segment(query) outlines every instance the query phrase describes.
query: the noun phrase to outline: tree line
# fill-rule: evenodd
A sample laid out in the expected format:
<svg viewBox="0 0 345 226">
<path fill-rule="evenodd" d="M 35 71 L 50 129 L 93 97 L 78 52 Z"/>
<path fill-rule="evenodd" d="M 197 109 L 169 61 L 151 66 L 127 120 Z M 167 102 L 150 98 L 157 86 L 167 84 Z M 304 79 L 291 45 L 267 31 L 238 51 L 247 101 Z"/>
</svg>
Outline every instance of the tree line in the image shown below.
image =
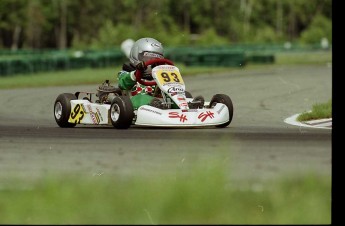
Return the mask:
<svg viewBox="0 0 345 226">
<path fill-rule="evenodd" d="M 97 1 L 93 0 L 0 0 L 0 49 L 33 49 L 54 48 L 58 49 L 75 48 L 106 48 L 117 47 L 126 39 L 130 38 L 135 40 L 142 37 L 154 37 L 166 45 L 212 45 L 238 43 L 270 43 L 285 42 L 318 43 L 321 38 L 326 38 L 332 43 L 332 0 L 326 0 L 101 0 Z"/>
</svg>

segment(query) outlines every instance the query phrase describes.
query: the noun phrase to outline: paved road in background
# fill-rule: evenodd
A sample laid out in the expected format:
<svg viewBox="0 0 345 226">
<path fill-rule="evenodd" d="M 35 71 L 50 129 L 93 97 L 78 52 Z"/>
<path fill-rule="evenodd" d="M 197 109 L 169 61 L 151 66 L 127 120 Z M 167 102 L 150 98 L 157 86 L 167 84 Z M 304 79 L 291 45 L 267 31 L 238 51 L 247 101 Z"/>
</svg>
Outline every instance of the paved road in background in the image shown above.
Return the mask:
<svg viewBox="0 0 345 226">
<path fill-rule="evenodd" d="M 315 173 L 319 175 L 331 175 L 332 159 L 332 130 L 294 126 L 283 122 L 286 118 L 310 109 L 313 104 L 325 102 L 332 98 L 332 68 L 326 65 L 304 66 L 269 66 L 253 70 L 244 69 L 222 74 L 206 74 L 190 77 L 184 77 L 187 89 L 195 96 L 201 94 L 209 101 L 215 93 L 225 93 L 231 97 L 234 107 L 234 115 L 232 123 L 226 128 L 188 129 L 148 129 L 134 126 L 127 130 L 117 130 L 111 127 L 78 126 L 72 129 L 58 128 L 53 116 L 53 105 L 56 97 L 62 92 L 96 91 L 97 85 L 0 90 L 0 178 L 39 178 L 54 174 L 62 174 L 87 176 L 118 175 L 149 175 L 164 174 L 173 175 L 178 171 L 188 171 L 195 163 L 202 162 L 206 171 L 208 166 L 218 161 L 225 164 L 230 179 L 237 182 L 254 185 L 268 179 L 278 178 L 293 173 L 300 175 Z"/>
</svg>

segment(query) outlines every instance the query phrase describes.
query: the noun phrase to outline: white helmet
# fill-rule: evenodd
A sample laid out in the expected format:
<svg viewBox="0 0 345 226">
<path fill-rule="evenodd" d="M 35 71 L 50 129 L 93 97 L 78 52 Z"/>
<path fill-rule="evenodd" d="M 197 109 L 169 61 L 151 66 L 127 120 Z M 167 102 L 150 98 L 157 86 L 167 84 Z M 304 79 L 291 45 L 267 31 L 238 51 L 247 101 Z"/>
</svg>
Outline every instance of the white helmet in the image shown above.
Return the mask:
<svg viewBox="0 0 345 226">
<path fill-rule="evenodd" d="M 142 61 L 147 61 L 154 58 L 164 58 L 163 53 L 164 52 L 162 44 L 155 39 L 151 38 L 141 38 L 134 43 L 131 49 L 129 57 L 131 63 L 135 66 Z"/>
</svg>

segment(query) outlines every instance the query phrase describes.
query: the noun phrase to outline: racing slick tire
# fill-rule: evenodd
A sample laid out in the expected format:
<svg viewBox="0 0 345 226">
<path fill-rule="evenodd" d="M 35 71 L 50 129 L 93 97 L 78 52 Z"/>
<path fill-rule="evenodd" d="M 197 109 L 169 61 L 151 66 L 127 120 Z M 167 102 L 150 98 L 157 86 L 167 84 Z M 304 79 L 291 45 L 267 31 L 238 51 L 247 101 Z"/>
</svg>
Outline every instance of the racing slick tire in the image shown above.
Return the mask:
<svg viewBox="0 0 345 226">
<path fill-rule="evenodd" d="M 73 100 L 77 99 L 77 98 L 74 94 L 70 93 L 62 93 L 56 98 L 54 106 L 54 116 L 57 123 L 60 127 L 65 128 L 69 128 L 77 126 L 75 125 L 77 124 L 73 123 L 68 122 L 69 117 L 71 113 L 71 105 L 70 101 Z"/>
<path fill-rule="evenodd" d="M 185 94 L 186 98 L 193 98 L 191 93 L 189 91 L 185 91 Z"/>
<path fill-rule="evenodd" d="M 118 129 L 127 129 L 131 126 L 134 116 L 134 109 L 131 101 L 129 97 L 127 96 L 116 96 L 113 100 L 111 104 L 110 110 L 109 116 L 110 114 L 110 119 L 113 126 Z"/>
<path fill-rule="evenodd" d="M 224 94 L 215 94 L 212 98 L 210 102 L 209 107 L 212 108 L 218 103 L 222 103 L 226 105 L 228 109 L 229 113 L 229 119 L 227 122 L 216 126 L 217 127 L 223 128 L 227 126 L 231 123 L 233 116 L 233 106 L 232 101 L 228 95 Z"/>
</svg>

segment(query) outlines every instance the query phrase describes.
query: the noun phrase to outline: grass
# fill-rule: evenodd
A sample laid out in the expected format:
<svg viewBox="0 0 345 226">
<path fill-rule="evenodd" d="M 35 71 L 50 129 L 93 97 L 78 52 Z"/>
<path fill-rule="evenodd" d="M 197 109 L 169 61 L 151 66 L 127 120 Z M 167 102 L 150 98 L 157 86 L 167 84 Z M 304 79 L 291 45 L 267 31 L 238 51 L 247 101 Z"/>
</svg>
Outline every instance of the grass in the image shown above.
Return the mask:
<svg viewBox="0 0 345 226">
<path fill-rule="evenodd" d="M 42 72 L 35 74 L 22 74 L 11 76 L 0 76 L 0 89 L 9 89 L 16 88 L 35 87 L 58 86 L 89 84 L 99 84 L 108 79 L 115 82 L 117 78 L 117 72 L 121 69 L 121 65 L 116 67 L 96 69 L 91 68 L 68 70 L 69 71 L 46 72 Z M 177 64 L 183 76 L 187 76 L 191 75 L 223 72 L 230 72 L 238 70 L 253 69 L 272 67 L 276 65 L 303 64 L 326 64 L 332 62 L 332 51 L 317 51 L 315 52 L 300 52 L 278 53 L 275 54 L 276 58 L 275 64 L 267 65 L 249 64 L 243 67 L 206 67 L 198 66 L 188 67 L 182 64 Z"/>
<path fill-rule="evenodd" d="M 332 100 L 327 101 L 329 102 L 323 103 L 317 103 L 312 106 L 312 110 L 310 111 L 306 111 L 302 113 L 297 117 L 297 121 L 306 121 L 311 120 L 322 119 L 331 118 L 332 116 Z"/>
<path fill-rule="evenodd" d="M 77 69 L 65 71 L 51 72 L 43 72 L 35 74 L 21 74 L 13 76 L 0 77 L 0 89 L 10 89 L 15 88 L 36 87 L 59 86 L 75 85 L 88 84 L 99 84 L 108 79 L 112 82 L 117 82 L 117 74 L 121 67 L 116 67 L 114 68 L 107 68 L 95 69 L 91 68 Z M 181 67 L 179 64 L 180 71 L 185 75 L 193 75 L 203 73 L 212 73 L 223 72 L 231 70 L 231 69 L 224 67 L 187 67 L 183 65 Z"/>
<path fill-rule="evenodd" d="M 323 64 L 332 63 L 332 51 L 311 51 L 309 52 L 282 52 L 278 54 L 276 54 L 276 64 L 282 64 L 286 65 L 293 64 Z"/>
<path fill-rule="evenodd" d="M 331 182 L 329 177 L 317 177 L 312 174 L 308 175 L 282 178 L 273 182 L 269 181 L 261 185 L 266 189 L 259 190 L 251 188 L 245 189 L 236 189 L 236 184 L 228 180 L 225 175 L 225 170 L 219 166 L 206 168 L 204 163 L 202 167 L 196 167 L 191 169 L 188 174 L 178 172 L 173 176 L 142 177 L 138 176 L 125 177 L 113 176 L 100 176 L 88 178 L 62 177 L 52 177 L 32 183 L 30 187 L 22 188 L 18 182 L 12 181 L 17 187 L 9 188 L 3 187 L 0 191 L 0 224 L 331 224 Z"/>
</svg>

